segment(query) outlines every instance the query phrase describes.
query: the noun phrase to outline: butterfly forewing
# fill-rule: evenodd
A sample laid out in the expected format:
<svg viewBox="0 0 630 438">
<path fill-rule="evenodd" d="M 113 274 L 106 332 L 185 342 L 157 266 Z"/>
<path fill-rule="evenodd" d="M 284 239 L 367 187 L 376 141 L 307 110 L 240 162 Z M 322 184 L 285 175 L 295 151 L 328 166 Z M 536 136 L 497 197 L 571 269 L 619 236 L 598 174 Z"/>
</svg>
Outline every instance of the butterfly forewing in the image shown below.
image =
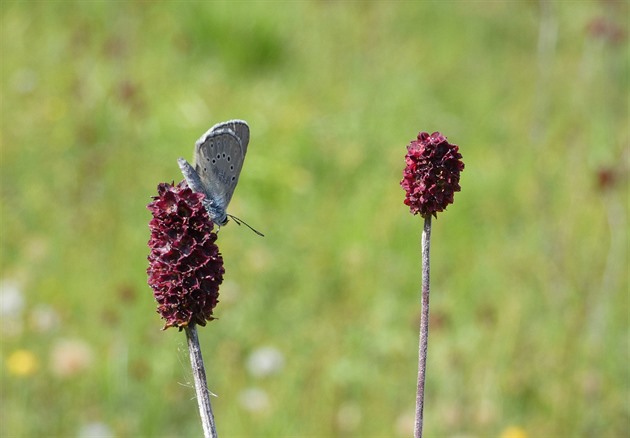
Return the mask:
<svg viewBox="0 0 630 438">
<path fill-rule="evenodd" d="M 241 171 L 244 159 L 244 151 L 236 134 L 230 128 L 225 128 L 212 129 L 197 141 L 195 149 L 195 169 L 199 175 L 207 195 L 211 194 L 213 203 L 225 210 L 231 199 Z"/>
</svg>

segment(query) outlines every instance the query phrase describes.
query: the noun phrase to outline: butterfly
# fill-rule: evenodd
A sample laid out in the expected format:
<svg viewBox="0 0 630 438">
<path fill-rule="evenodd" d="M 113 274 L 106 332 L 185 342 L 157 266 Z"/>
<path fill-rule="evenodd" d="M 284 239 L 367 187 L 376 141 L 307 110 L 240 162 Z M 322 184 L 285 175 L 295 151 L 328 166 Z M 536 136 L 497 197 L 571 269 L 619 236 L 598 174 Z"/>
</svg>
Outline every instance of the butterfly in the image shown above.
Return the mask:
<svg viewBox="0 0 630 438">
<path fill-rule="evenodd" d="M 247 150 L 250 136 L 249 126 L 244 120 L 231 120 L 214 125 L 195 143 L 194 158 L 194 168 L 183 158 L 178 158 L 178 164 L 189 186 L 194 192 L 203 193 L 205 197 L 202 202 L 213 222 L 219 226 L 226 225 L 230 216 L 239 225 L 243 223 L 255 232 L 261 236 L 263 235 L 241 220 L 227 213 L 226 209 L 232 197 L 240 175 Z"/>
</svg>

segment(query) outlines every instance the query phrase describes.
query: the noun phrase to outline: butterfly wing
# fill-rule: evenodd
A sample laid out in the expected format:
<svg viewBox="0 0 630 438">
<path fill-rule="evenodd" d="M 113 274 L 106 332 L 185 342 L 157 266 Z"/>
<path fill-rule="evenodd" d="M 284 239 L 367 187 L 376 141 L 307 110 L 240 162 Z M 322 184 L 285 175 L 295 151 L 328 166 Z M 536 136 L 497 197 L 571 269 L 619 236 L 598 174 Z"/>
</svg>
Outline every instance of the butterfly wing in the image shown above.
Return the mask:
<svg viewBox="0 0 630 438">
<path fill-rule="evenodd" d="M 217 130 L 230 129 L 239 138 L 243 152 L 243 157 L 246 154 L 250 136 L 249 126 L 245 121 L 236 119 L 228 121 L 219 123 L 210 128 L 209 132 Z"/>
<path fill-rule="evenodd" d="M 210 130 L 197 141 L 195 148 L 195 169 L 199 176 L 207 197 L 211 198 L 212 203 L 224 212 L 231 199 L 241 171 L 245 155 L 240 140 L 231 129 L 224 127 Z"/>
</svg>

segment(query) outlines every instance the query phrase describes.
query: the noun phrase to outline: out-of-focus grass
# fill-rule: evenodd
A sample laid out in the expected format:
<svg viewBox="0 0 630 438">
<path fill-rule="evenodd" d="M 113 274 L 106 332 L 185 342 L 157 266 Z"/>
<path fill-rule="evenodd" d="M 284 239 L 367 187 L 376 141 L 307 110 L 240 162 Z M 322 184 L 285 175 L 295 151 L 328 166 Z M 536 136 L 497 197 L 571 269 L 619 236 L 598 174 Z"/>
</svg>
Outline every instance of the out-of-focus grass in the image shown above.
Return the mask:
<svg viewBox="0 0 630 438">
<path fill-rule="evenodd" d="M 456 202 L 434 222 L 432 257 L 432 313 L 425 421 L 426 436 L 499 436 L 503 430 L 523 431 L 530 436 L 621 436 L 628 431 L 628 140 L 628 7 L 622 2 L 400 2 L 169 3 L 165 2 L 5 2 L 0 3 L 1 99 L 1 278 L 3 282 L 0 436 L 77 436 L 87 425 L 102 424 L 116 436 L 198 436 L 200 432 L 183 333 L 162 331 L 145 275 L 149 214 L 145 207 L 160 181 L 181 180 L 175 158 L 191 156 L 193 142 L 213 123 L 230 118 L 245 118 L 252 128 L 252 143 L 230 211 L 266 233 L 264 240 L 232 224 L 221 231 L 219 243 L 227 265 L 217 320 L 200 332 L 220 435 L 234 436 L 409 436 L 414 405 L 419 291 L 419 243 L 421 220 L 407 214 L 399 184 L 406 145 L 421 130 L 439 130 L 460 146 L 466 165 Z M 284 368 L 261 379 L 247 373 L 247 357 L 261 346 L 274 346 L 284 357 Z M 33 353 L 39 365 L 20 376 L 7 364 L 21 349 Z M 267 397 L 258 408 L 244 403 L 248 389 L 260 389 Z M 610 168 L 616 179 L 604 190 L 597 186 L 597 173 Z M 12 307 L 7 296 L 24 299 Z"/>
</svg>

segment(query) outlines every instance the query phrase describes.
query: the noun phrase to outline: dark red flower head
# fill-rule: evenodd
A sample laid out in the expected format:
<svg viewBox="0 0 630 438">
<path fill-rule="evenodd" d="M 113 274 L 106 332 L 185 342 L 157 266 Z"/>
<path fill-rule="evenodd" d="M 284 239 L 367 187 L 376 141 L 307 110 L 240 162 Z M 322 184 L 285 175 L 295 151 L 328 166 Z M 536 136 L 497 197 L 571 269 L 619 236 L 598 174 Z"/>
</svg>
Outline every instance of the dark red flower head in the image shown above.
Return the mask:
<svg viewBox="0 0 630 438">
<path fill-rule="evenodd" d="M 460 173 L 464 168 L 464 164 L 461 160 L 462 156 L 457 145 L 450 144 L 442 134 L 437 132 L 430 135 L 426 132 L 420 132 L 416 139 L 407 146 L 408 151 L 405 157 L 406 163 L 401 184 L 406 193 L 404 203 L 409 206 L 412 214 L 420 214 L 425 218 L 445 210 L 447 206 L 454 201 L 454 192 L 461 190 L 459 183 Z"/>
<path fill-rule="evenodd" d="M 218 301 L 219 287 L 223 280 L 224 269 L 222 257 L 215 243 L 217 236 L 213 229 L 213 224 L 201 201 L 204 195 L 192 191 L 183 181 L 176 186 L 166 183 L 158 184 L 158 194 L 147 207 L 154 214 L 149 224 L 151 235 L 148 244 L 150 248 L 148 274 L 148 283 L 153 289 L 155 298 L 158 304 L 157 311 L 166 322 L 164 329 L 171 327 L 183 328 L 195 324 L 205 326 L 207 320 L 213 320 L 212 312 Z"/>
</svg>

